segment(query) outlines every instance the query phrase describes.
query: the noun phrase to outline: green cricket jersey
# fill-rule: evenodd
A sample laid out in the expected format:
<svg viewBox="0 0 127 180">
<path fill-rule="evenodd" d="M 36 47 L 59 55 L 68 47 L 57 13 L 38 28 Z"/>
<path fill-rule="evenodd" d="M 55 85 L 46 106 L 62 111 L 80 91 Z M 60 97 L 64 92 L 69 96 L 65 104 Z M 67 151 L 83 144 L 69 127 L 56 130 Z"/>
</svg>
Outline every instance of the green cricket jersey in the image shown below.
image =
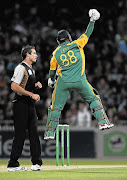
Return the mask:
<svg viewBox="0 0 127 180">
<path fill-rule="evenodd" d="M 53 56 L 50 62 L 50 72 L 53 71 L 57 70 L 59 75 L 65 83 L 66 82 L 74 82 L 79 81 L 84 78 L 86 77 L 85 72 L 85 55 L 83 49 L 86 44 L 88 41 L 88 39 L 92 32 L 94 27 L 94 22 L 90 22 L 88 25 L 86 32 L 80 36 L 77 40 L 71 42 L 67 41 L 62 43 L 57 47 L 53 53 Z"/>
<path fill-rule="evenodd" d="M 63 79 L 64 82 L 74 82 L 79 81 L 83 78 L 85 78 L 85 57 L 84 53 L 83 48 L 87 42 L 88 40 L 88 38 L 84 33 L 80 38 L 76 40 L 71 42 L 67 41 L 61 44 L 56 49 L 53 53 L 53 56 L 50 63 L 50 70 L 56 70 L 57 68 L 59 76 Z"/>
</svg>

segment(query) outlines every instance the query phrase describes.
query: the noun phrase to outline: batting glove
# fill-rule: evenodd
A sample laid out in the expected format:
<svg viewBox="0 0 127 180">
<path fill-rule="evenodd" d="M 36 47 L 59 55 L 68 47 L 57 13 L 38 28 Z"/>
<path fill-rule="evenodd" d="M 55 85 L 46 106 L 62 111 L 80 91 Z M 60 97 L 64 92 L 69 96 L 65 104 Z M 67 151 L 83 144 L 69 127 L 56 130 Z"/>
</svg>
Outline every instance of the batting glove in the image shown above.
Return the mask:
<svg viewBox="0 0 127 180">
<path fill-rule="evenodd" d="M 50 88 L 54 88 L 55 86 L 56 80 L 54 81 L 52 81 L 50 77 L 48 80 L 48 85 Z"/>
<path fill-rule="evenodd" d="M 93 21 L 94 22 L 100 18 L 100 13 L 95 9 L 90 9 L 89 12 L 90 21 Z"/>
</svg>

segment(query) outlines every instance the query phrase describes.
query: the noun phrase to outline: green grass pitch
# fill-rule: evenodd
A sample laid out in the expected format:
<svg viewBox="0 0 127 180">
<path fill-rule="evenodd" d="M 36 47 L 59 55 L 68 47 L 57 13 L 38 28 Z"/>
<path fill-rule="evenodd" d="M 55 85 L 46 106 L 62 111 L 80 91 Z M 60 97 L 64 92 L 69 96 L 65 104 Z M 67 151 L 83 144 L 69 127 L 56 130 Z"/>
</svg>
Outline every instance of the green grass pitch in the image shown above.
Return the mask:
<svg viewBox="0 0 127 180">
<path fill-rule="evenodd" d="M 30 170 L 31 164 L 31 163 L 30 159 L 19 159 L 20 165 L 22 166 L 26 166 L 28 167 L 28 171 L 22 172 L 7 172 L 6 167 L 8 159 L 0 159 L 0 180 L 42 180 L 40 179 L 51 180 L 77 180 L 81 179 L 82 180 L 127 180 L 127 161 L 126 157 L 125 159 L 121 158 L 123 159 L 71 159 L 70 161 L 70 165 L 68 168 L 67 166 L 61 167 L 62 166 L 56 167 L 55 164 L 55 159 L 45 159 L 43 160 L 42 171 L 40 171 L 34 172 Z M 66 165 L 66 161 L 65 159 L 65 163 Z"/>
</svg>

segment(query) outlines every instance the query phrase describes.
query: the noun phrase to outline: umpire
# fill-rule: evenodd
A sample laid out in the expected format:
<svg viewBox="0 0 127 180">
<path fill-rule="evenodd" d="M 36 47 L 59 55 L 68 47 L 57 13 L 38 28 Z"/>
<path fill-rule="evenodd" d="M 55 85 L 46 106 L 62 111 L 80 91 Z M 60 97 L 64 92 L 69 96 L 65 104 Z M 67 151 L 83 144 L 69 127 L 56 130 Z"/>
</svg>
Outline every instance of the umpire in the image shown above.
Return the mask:
<svg viewBox="0 0 127 180">
<path fill-rule="evenodd" d="M 21 55 L 23 60 L 15 69 L 14 74 L 11 80 L 12 81 L 11 85 L 11 89 L 15 92 L 15 96 L 13 100 L 14 122 L 15 135 L 12 146 L 12 149 L 9 162 L 8 163 L 7 170 L 10 171 L 24 171 L 28 169 L 25 167 L 21 167 L 19 164 L 18 160 L 22 152 L 23 147 L 26 134 L 27 129 L 28 130 L 30 145 L 31 159 L 32 163 L 31 170 L 41 170 L 42 161 L 41 158 L 41 150 L 40 143 L 37 131 L 37 116 L 34 104 L 35 101 L 39 101 L 40 100 L 40 96 L 38 94 L 34 94 L 35 90 L 39 88 L 42 88 L 42 84 L 39 82 L 36 83 L 35 74 L 35 72 L 32 67 L 32 64 L 36 62 L 37 58 L 37 54 L 34 46 L 30 46 L 28 45 L 22 48 Z"/>
</svg>

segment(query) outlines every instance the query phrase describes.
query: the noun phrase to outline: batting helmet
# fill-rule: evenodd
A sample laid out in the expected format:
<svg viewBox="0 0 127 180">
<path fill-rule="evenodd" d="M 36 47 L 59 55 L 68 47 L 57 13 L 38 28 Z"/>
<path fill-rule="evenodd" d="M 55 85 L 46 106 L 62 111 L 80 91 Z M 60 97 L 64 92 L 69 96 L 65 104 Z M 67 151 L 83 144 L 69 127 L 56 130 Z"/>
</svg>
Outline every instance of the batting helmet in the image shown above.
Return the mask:
<svg viewBox="0 0 127 180">
<path fill-rule="evenodd" d="M 69 40 L 71 43 L 72 39 L 71 36 L 67 30 L 60 30 L 57 35 L 57 39 L 56 39 L 59 44 L 66 41 L 67 40 Z"/>
</svg>

